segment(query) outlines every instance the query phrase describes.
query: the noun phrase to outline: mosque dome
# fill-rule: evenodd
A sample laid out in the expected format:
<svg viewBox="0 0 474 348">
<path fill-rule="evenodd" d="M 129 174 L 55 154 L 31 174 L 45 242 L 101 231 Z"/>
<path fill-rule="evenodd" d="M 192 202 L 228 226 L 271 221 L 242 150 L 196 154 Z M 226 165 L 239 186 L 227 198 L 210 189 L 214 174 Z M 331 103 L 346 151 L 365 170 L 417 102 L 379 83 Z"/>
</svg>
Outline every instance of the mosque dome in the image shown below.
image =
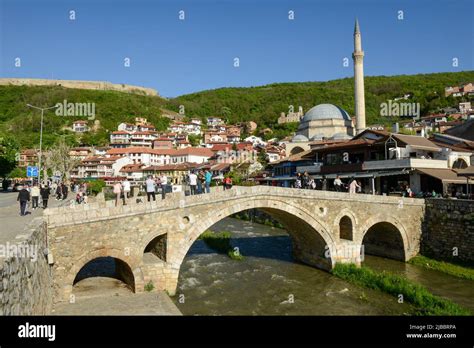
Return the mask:
<svg viewBox="0 0 474 348">
<path fill-rule="evenodd" d="M 317 134 L 313 135 L 310 139 L 312 141 L 319 141 L 323 140 L 324 136 L 323 134 Z"/>
<path fill-rule="evenodd" d="M 331 119 L 339 119 L 344 120 L 351 121 L 351 118 L 347 112 L 343 109 L 335 105 L 331 104 L 320 104 L 307 111 L 303 118 L 300 122 L 306 122 L 318 120 Z"/>
<path fill-rule="evenodd" d="M 292 142 L 307 142 L 308 140 L 309 139 L 305 136 L 301 134 L 297 134 L 299 135 L 295 135 L 292 139 Z"/>
</svg>

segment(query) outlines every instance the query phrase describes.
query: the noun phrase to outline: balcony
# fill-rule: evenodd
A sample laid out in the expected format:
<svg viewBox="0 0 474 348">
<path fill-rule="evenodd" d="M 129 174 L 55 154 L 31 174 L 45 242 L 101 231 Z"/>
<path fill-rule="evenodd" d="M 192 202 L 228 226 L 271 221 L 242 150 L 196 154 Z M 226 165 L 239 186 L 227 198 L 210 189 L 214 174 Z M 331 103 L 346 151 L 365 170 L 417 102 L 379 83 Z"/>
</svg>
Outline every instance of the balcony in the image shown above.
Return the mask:
<svg viewBox="0 0 474 348">
<path fill-rule="evenodd" d="M 442 169 L 449 168 L 446 160 L 423 159 L 419 158 L 402 158 L 400 159 L 386 160 L 372 161 L 368 161 L 364 162 L 363 166 L 363 170 L 376 170 L 387 169 L 410 168 L 421 168 Z"/>
</svg>

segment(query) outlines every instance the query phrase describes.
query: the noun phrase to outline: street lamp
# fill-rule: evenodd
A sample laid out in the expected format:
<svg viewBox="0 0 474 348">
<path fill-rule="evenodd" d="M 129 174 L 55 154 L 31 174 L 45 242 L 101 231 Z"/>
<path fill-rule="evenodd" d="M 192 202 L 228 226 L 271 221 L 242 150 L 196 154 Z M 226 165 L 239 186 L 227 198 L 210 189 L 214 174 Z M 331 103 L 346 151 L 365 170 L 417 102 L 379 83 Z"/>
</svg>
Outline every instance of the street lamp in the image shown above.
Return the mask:
<svg viewBox="0 0 474 348">
<path fill-rule="evenodd" d="M 27 104 L 27 106 L 36 109 L 41 110 L 41 116 L 40 135 L 40 142 L 39 157 L 38 176 L 38 184 L 41 184 L 41 169 L 42 151 L 42 141 L 43 123 L 43 119 L 44 111 L 46 110 L 53 109 L 57 107 L 56 105 L 52 107 L 43 108 L 31 105 L 32 104 Z"/>
</svg>

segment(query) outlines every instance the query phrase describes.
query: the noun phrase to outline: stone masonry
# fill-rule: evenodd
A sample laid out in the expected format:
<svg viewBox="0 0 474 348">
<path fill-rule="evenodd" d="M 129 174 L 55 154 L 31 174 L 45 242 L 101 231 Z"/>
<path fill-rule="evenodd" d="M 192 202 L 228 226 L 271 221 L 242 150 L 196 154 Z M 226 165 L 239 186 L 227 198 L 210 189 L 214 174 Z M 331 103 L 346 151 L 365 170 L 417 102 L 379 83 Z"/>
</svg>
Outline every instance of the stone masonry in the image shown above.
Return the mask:
<svg viewBox="0 0 474 348">
<path fill-rule="evenodd" d="M 423 225 L 422 244 L 421 253 L 428 256 L 432 256 L 436 258 L 452 261 L 458 260 L 466 262 L 474 262 L 474 201 L 465 200 L 426 199 L 426 217 Z"/>
<path fill-rule="evenodd" d="M 71 295 L 75 277 L 82 267 L 94 258 L 110 256 L 123 261 L 122 278 L 127 279 L 131 288 L 138 292 L 144 291 L 144 285 L 151 281 L 157 290 L 167 290 L 172 296 L 176 290 L 180 266 L 189 249 L 199 235 L 220 220 L 235 213 L 249 209 L 260 209 L 274 217 L 284 225 L 292 240 L 294 257 L 301 262 L 320 268 L 330 270 L 336 262 L 359 262 L 361 245 L 365 235 L 381 224 L 390 225 L 390 231 L 377 251 L 382 253 L 384 248 L 398 248 L 397 253 L 406 261 L 418 253 L 420 246 L 421 226 L 424 213 L 424 200 L 418 199 L 342 193 L 261 186 L 249 187 L 235 187 L 224 192 L 217 188 L 209 194 L 184 197 L 183 193 L 169 194 L 166 199 L 154 202 L 136 203 L 115 207 L 111 200 L 82 205 L 49 209 L 45 211 L 45 221 L 48 227 L 49 245 L 54 260 L 53 271 L 55 301 L 67 301 Z M 399 241 L 390 245 L 390 238 Z M 343 237 L 340 238 L 342 218 Z M 352 233 L 347 232 L 348 225 L 352 228 Z M 386 250 L 389 256 L 392 250 Z"/>
<path fill-rule="evenodd" d="M 17 236 L 17 240 L 7 247 L 9 250 L 0 261 L 0 315 L 44 315 L 49 314 L 52 308 L 53 300 L 53 289 L 52 270 L 48 263 L 47 259 L 44 252 L 47 247 L 47 226 L 41 217 L 31 221 L 24 234 Z M 6 249 L 6 245 L 1 247 Z"/>
</svg>

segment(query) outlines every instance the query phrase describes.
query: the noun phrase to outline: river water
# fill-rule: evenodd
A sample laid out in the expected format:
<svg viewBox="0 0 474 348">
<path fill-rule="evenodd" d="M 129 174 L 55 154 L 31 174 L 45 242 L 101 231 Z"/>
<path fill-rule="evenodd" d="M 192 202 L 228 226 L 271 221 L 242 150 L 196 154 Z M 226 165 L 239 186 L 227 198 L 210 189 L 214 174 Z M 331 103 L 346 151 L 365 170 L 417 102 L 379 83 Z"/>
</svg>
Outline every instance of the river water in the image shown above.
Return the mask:
<svg viewBox="0 0 474 348">
<path fill-rule="evenodd" d="M 232 260 L 226 255 L 217 253 L 200 240 L 196 241 L 188 252 L 181 268 L 177 292 L 173 299 L 183 315 L 401 315 L 408 314 L 413 308 L 407 303 L 398 303 L 396 298 L 381 292 L 364 288 L 350 284 L 328 273 L 294 261 L 291 255 L 291 241 L 285 230 L 230 218 L 226 218 L 213 226 L 212 231 L 230 231 L 232 235 L 232 245 L 237 247 L 245 258 L 241 261 Z M 474 282 L 460 279 L 435 271 L 428 270 L 401 262 L 367 255 L 364 263 L 378 270 L 388 270 L 401 274 L 426 286 L 435 294 L 446 297 L 474 311 Z"/>
</svg>

